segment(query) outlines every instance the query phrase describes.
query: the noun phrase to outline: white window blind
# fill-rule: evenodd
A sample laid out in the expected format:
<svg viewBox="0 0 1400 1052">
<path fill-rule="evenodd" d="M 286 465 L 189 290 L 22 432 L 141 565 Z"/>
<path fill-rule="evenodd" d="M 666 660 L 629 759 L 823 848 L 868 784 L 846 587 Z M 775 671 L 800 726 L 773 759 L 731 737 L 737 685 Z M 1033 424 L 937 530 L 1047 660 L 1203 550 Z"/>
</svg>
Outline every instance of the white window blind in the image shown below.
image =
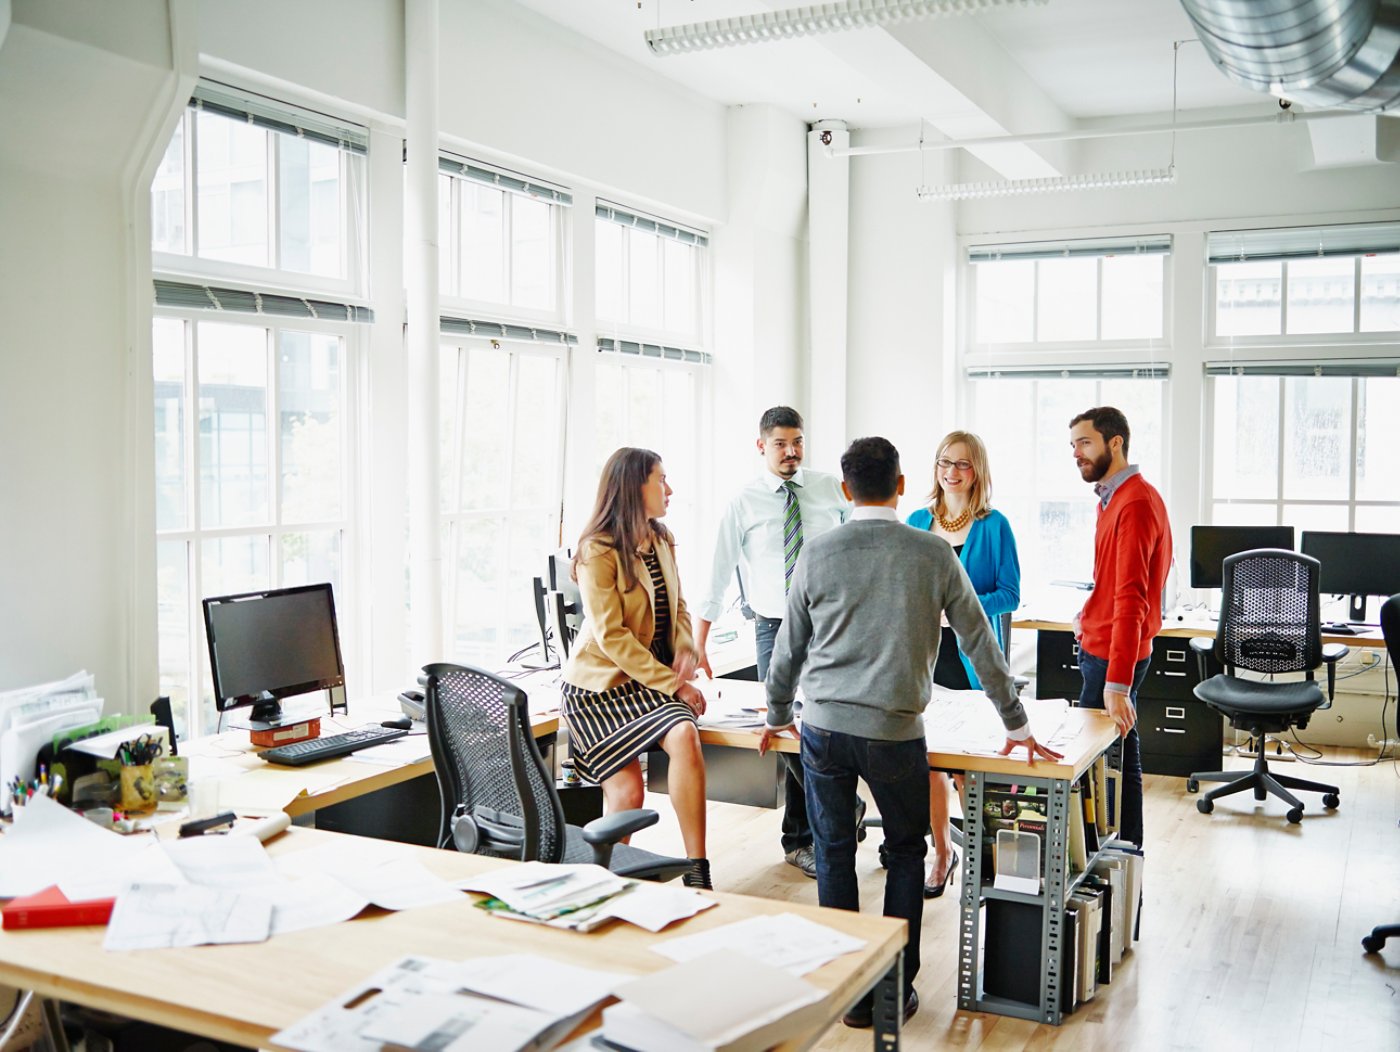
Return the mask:
<svg viewBox="0 0 1400 1052">
<path fill-rule="evenodd" d="M 1125 255 L 1162 255 L 1170 252 L 1172 243 L 1170 235 L 1145 235 L 1133 237 L 1067 240 L 974 246 L 968 247 L 967 256 L 969 263 L 1068 258 L 1089 258 Z"/>
<path fill-rule="evenodd" d="M 1209 232 L 1207 239 L 1207 256 L 1209 264 L 1217 264 L 1396 253 L 1400 251 L 1400 223 L 1380 223 L 1306 227 L 1301 228 L 1219 231 Z"/>
<path fill-rule="evenodd" d="M 155 280 L 155 305 L 162 307 L 285 317 L 358 322 L 372 322 L 375 314 L 371 308 L 356 304 L 165 280 Z"/>
<path fill-rule="evenodd" d="M 368 131 L 362 126 L 205 79 L 197 85 L 189 104 L 191 108 L 219 114 L 232 119 L 243 121 L 261 128 L 280 132 L 361 154 L 367 153 Z"/>
<path fill-rule="evenodd" d="M 535 327 L 530 327 L 496 321 L 444 315 L 440 318 L 441 331 L 446 334 L 523 342 L 562 345 L 577 345 L 578 335 L 569 332 Z"/>
<path fill-rule="evenodd" d="M 595 207 L 595 214 L 597 218 L 626 227 L 651 233 L 660 237 L 699 247 L 708 246 L 708 236 L 701 231 L 679 226 L 599 200 Z"/>
<path fill-rule="evenodd" d="M 439 171 L 450 176 L 566 206 L 572 205 L 572 195 L 565 189 L 543 181 L 487 165 L 481 162 L 444 154 L 439 156 Z"/>
</svg>

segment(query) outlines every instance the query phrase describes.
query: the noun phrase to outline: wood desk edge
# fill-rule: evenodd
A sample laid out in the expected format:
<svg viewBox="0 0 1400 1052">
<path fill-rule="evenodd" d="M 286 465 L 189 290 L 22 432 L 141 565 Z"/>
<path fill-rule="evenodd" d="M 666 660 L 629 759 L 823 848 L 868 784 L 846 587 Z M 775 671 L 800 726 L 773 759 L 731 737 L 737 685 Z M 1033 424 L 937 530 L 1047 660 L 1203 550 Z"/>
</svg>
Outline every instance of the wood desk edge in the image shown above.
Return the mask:
<svg viewBox="0 0 1400 1052">
<path fill-rule="evenodd" d="M 1158 637 L 1181 638 L 1203 638 L 1216 636 L 1215 624 L 1164 622 Z M 1378 628 L 1367 627 L 1363 633 L 1348 635 L 1322 632 L 1322 643 L 1337 643 L 1362 647 L 1384 647 L 1385 643 Z M 1069 622 L 1029 618 L 1022 620 L 1013 620 L 1011 628 L 1038 631 L 1055 631 L 1068 632 L 1073 629 Z"/>
</svg>

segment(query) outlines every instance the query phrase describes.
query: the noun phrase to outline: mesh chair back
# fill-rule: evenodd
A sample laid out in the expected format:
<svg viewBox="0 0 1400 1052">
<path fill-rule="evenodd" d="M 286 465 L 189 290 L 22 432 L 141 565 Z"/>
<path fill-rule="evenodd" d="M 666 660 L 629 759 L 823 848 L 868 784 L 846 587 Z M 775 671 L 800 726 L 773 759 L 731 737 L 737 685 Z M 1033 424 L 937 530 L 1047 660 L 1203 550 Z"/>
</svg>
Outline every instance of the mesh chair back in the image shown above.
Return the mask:
<svg viewBox="0 0 1400 1052">
<path fill-rule="evenodd" d="M 1284 550 L 1262 549 L 1232 555 L 1224 560 L 1222 606 L 1214 654 L 1227 670 L 1241 668 L 1260 673 L 1312 672 L 1322 661 L 1322 652 L 1318 586 L 1320 562 L 1308 556 Z"/>
<path fill-rule="evenodd" d="M 458 809 L 476 819 L 484 835 L 477 852 L 529 861 L 559 862 L 564 855 L 565 823 L 560 801 L 531 732 L 526 694 L 510 682 L 478 668 L 442 663 L 426 666 L 425 704 L 429 741 L 437 774 L 442 806 L 439 848 L 451 844 L 451 819 Z"/>
<path fill-rule="evenodd" d="M 1390 596 L 1382 605 L 1379 618 L 1382 634 L 1392 666 L 1400 667 L 1400 594 Z"/>
</svg>

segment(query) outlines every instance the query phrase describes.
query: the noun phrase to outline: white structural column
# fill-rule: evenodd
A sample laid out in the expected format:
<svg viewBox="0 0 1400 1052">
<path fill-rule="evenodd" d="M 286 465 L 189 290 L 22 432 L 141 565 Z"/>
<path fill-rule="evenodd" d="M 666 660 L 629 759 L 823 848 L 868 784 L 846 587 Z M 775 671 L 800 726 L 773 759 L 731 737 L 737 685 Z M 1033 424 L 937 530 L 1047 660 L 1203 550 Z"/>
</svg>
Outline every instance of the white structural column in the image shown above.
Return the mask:
<svg viewBox="0 0 1400 1052">
<path fill-rule="evenodd" d="M 408 0 L 405 5 L 405 94 L 406 128 L 405 252 L 407 393 L 409 560 L 411 626 L 410 653 L 415 665 L 443 659 L 441 586 L 439 404 L 439 286 L 437 202 L 438 72 L 439 0 Z"/>
<path fill-rule="evenodd" d="M 808 132 L 808 287 L 810 350 L 807 373 L 808 405 L 808 460 L 825 465 L 834 464 L 848 441 L 847 426 L 849 203 L 850 171 L 848 158 L 826 156 L 826 145 L 844 150 L 849 144 L 849 134 L 843 121 L 819 121 Z"/>
</svg>

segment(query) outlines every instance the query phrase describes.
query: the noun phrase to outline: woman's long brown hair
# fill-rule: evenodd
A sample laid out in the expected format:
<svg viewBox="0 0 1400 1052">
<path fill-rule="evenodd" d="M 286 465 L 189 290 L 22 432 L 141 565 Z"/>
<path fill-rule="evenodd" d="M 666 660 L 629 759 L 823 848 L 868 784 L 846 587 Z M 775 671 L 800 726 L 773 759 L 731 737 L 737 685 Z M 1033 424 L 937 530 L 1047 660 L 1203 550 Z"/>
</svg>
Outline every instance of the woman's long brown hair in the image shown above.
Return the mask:
<svg viewBox="0 0 1400 1052">
<path fill-rule="evenodd" d="M 647 543 L 652 534 L 669 544 L 674 544 L 671 533 L 659 520 L 646 518 L 642 489 L 654 468 L 661 463 L 660 455 L 647 449 L 624 447 L 614 452 L 603 467 L 594 511 L 580 536 L 572 565 L 572 577 L 577 580 L 578 565 L 590 543 L 597 542 L 618 551 L 626 592 L 637 585 L 634 554 Z"/>
</svg>

